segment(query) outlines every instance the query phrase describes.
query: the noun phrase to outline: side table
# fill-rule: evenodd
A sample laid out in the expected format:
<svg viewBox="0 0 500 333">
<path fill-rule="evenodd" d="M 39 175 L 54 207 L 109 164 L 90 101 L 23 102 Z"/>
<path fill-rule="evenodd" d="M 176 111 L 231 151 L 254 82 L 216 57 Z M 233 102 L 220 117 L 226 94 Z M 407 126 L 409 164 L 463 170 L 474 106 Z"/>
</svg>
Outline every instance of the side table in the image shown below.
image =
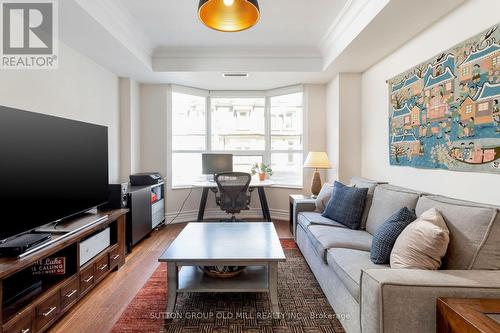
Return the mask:
<svg viewBox="0 0 500 333">
<path fill-rule="evenodd" d="M 294 194 L 290 194 L 289 197 L 289 228 L 295 238 L 295 233 L 294 218 L 296 214 L 295 213 L 295 208 L 297 204 L 301 203 L 314 205 L 316 199 L 311 196 L 312 195 Z"/>
<path fill-rule="evenodd" d="M 437 323 L 436 332 L 443 333 L 474 332 L 489 333 L 500 332 L 500 299 L 475 299 L 443 298 L 437 298 Z"/>
</svg>

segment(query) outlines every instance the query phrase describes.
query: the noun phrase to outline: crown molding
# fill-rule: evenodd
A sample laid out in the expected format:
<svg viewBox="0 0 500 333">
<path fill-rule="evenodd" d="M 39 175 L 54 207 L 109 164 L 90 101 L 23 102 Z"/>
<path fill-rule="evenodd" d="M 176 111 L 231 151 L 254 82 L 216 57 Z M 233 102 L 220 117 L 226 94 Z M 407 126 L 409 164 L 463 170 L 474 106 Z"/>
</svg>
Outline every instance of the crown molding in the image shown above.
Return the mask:
<svg viewBox="0 0 500 333">
<path fill-rule="evenodd" d="M 315 48 L 271 48 L 263 47 L 217 48 L 213 47 L 207 48 L 195 48 L 191 47 L 185 48 L 173 47 L 175 48 L 160 47 L 155 50 L 153 56 L 153 69 L 155 72 L 204 71 L 222 71 L 235 72 L 239 71 L 250 72 L 322 72 L 323 60 L 320 51 Z"/>
<path fill-rule="evenodd" d="M 286 47 L 282 48 L 270 47 L 240 47 L 236 48 L 228 47 L 159 47 L 154 50 L 153 57 L 156 58 L 177 58 L 181 57 L 186 58 L 246 58 L 250 57 L 261 58 L 321 58 L 321 53 L 319 49 L 307 47 Z"/>
<path fill-rule="evenodd" d="M 112 0 L 73 0 L 83 9 L 97 22 L 102 26 L 117 40 L 123 45 L 136 57 L 151 69 L 151 59 L 154 49 L 153 42 L 143 29 L 139 23 L 128 10 L 120 1 Z"/>
<path fill-rule="evenodd" d="M 323 59 L 323 70 L 326 70 L 335 60 L 349 45 L 370 23 L 391 0 L 348 0 L 339 14 L 320 41 L 319 46 Z"/>
</svg>

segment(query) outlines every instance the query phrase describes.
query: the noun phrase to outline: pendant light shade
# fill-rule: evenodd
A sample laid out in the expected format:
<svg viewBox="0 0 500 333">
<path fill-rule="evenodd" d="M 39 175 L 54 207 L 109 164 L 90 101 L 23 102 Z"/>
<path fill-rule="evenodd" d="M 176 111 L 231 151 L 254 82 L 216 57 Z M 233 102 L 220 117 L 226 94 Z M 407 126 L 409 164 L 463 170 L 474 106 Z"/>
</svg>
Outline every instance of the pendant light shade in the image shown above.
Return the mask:
<svg viewBox="0 0 500 333">
<path fill-rule="evenodd" d="M 260 15 L 259 8 L 257 0 L 200 0 L 198 11 L 198 15 L 201 21 L 207 26 L 218 31 L 229 32 L 235 32 L 247 29 L 255 25 L 259 21 Z"/>
</svg>

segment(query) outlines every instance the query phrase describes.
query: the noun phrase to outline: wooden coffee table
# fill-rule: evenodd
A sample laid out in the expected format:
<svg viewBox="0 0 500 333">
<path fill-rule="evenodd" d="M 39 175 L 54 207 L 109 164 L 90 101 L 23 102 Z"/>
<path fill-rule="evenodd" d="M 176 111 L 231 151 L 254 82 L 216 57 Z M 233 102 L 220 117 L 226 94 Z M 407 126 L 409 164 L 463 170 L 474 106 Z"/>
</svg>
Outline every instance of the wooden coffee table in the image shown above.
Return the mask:
<svg viewBox="0 0 500 333">
<path fill-rule="evenodd" d="M 500 299 L 470 299 L 448 298 L 438 298 L 437 303 L 437 323 L 436 332 L 443 333 L 473 332 L 482 333 L 487 333 L 500 332 Z"/>
<path fill-rule="evenodd" d="M 196 222 L 188 224 L 158 260 L 162 262 L 167 262 L 167 273 L 168 293 L 167 314 L 173 313 L 178 293 L 189 292 L 207 293 L 218 292 L 268 292 L 270 299 L 273 313 L 279 313 L 278 297 L 277 292 L 278 262 L 285 261 L 286 259 L 273 223 L 265 222 L 204 223 Z M 234 278 L 224 279 L 209 278 L 197 266 L 224 266 L 247 266 L 246 270 Z"/>
</svg>

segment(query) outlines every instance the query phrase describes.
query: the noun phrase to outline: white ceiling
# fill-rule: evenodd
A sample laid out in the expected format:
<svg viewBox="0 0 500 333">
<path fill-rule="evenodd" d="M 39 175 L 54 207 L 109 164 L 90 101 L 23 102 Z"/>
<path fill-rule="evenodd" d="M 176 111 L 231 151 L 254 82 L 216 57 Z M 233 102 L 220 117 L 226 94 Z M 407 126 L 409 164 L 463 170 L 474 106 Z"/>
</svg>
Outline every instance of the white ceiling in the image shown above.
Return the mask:
<svg viewBox="0 0 500 333">
<path fill-rule="evenodd" d="M 65 0 L 59 2 L 60 37 L 62 41 L 122 77 L 130 77 L 142 83 L 171 83 L 215 90 L 229 90 L 240 89 L 257 90 L 304 83 L 326 83 L 338 72 L 363 72 L 461 4 L 465 0 L 421 0 L 417 1 L 395 0 L 259 0 L 262 18 L 256 26 L 246 31 L 235 33 L 224 33 L 211 30 L 199 22 L 197 15 L 198 0 Z M 410 24 L 405 13 L 414 12 L 422 7 L 434 9 Z M 222 78 L 222 72 L 249 72 L 249 78 Z"/>
<path fill-rule="evenodd" d="M 197 14 L 198 0 L 121 0 L 122 4 L 126 7 L 151 39 L 155 47 L 229 47 L 246 46 L 269 47 L 318 47 L 320 40 L 325 34 L 331 24 L 338 15 L 348 0 L 259 0 L 261 16 L 259 23 L 251 29 L 237 33 L 225 33 L 212 30 L 203 25 L 199 20 Z"/>
</svg>

